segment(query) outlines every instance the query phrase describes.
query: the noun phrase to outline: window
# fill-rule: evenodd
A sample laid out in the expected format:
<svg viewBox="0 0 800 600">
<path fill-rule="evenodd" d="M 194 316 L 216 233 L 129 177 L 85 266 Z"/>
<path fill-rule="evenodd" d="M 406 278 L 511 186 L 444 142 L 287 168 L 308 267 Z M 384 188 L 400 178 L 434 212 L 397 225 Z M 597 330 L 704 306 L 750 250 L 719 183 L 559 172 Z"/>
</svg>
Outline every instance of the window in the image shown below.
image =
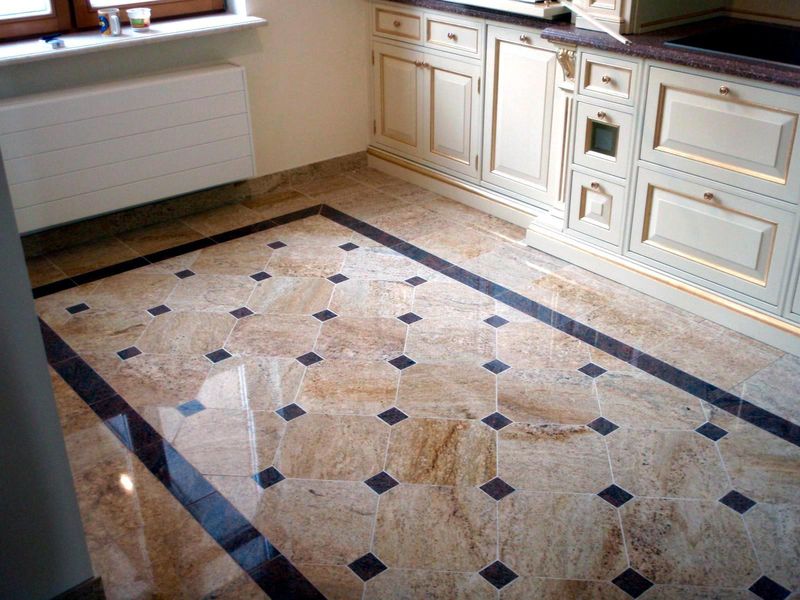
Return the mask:
<svg viewBox="0 0 800 600">
<path fill-rule="evenodd" d="M 90 29 L 98 27 L 97 9 L 109 7 L 121 8 L 120 17 L 123 22 L 127 22 L 126 7 L 151 7 L 153 20 L 180 16 L 184 15 L 217 12 L 225 9 L 225 0 L 0 0 L 0 40 L 40 36 L 50 33 L 75 31 L 81 29 Z"/>
</svg>

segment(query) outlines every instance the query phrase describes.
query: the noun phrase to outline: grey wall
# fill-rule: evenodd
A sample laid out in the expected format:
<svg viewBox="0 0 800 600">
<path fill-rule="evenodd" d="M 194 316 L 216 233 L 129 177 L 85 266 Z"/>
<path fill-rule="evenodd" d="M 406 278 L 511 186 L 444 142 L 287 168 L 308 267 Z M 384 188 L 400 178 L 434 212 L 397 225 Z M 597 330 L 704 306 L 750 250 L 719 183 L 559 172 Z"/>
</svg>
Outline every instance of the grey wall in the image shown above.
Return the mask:
<svg viewBox="0 0 800 600">
<path fill-rule="evenodd" d="M 92 577 L 93 573 L 80 519 L 73 483 L 52 391 L 21 246 L 15 224 L 5 175 L 0 157 L 0 322 L 0 598 L 34 600 L 50 598 Z"/>
</svg>

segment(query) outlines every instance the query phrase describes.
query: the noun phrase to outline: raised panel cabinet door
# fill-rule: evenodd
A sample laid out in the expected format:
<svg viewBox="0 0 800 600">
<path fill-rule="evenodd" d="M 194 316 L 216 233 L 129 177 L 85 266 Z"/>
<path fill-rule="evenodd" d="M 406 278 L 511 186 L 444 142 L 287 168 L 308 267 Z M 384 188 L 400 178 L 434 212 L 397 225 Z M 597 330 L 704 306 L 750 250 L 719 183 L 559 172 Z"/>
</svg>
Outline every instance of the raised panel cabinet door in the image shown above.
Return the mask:
<svg viewBox="0 0 800 600">
<path fill-rule="evenodd" d="M 375 142 L 402 151 L 415 155 L 420 153 L 423 127 L 422 120 L 424 116 L 423 105 L 424 97 L 422 72 L 423 54 L 389 45 L 374 44 L 374 86 Z"/>
<path fill-rule="evenodd" d="M 480 67 L 474 63 L 426 55 L 424 70 L 427 81 L 425 106 L 428 113 L 425 122 L 425 157 L 430 161 L 466 175 L 477 177 L 478 171 L 480 120 L 480 105 L 478 93 L 479 79 L 481 75 Z"/>
<path fill-rule="evenodd" d="M 555 183 L 550 180 L 550 153 L 553 123 L 553 113 L 557 59 L 555 49 L 547 48 L 547 43 L 528 32 L 490 27 L 488 35 L 487 58 L 487 87 L 484 117 L 484 149 L 483 180 L 522 195 L 548 201 L 548 193 Z"/>
</svg>

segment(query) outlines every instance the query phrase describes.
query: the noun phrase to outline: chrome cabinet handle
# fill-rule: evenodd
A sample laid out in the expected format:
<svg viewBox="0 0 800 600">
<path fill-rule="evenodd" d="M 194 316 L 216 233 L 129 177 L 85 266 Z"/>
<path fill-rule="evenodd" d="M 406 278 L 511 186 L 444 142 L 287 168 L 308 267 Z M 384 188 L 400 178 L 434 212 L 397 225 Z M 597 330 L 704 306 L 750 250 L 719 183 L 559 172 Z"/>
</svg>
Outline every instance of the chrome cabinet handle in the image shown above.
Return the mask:
<svg viewBox="0 0 800 600">
<path fill-rule="evenodd" d="M 724 96 L 728 95 L 730 91 L 730 90 L 727 86 L 723 85 L 719 87 L 719 93 Z"/>
<path fill-rule="evenodd" d="M 602 84 L 609 84 L 612 82 L 612 78 L 608 75 L 606 74 L 601 77 Z"/>
<path fill-rule="evenodd" d="M 519 40 L 525 43 L 530 43 L 530 41 L 531 41 L 529 36 L 523 34 L 522 36 L 521 34 Z"/>
</svg>

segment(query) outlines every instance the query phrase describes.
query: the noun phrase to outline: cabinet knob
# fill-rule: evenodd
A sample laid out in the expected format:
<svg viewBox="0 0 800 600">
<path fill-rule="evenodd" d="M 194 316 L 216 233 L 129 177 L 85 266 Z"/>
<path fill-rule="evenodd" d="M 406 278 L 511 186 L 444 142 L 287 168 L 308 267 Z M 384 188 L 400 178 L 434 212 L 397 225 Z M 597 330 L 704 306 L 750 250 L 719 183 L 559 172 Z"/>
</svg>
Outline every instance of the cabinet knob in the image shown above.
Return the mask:
<svg viewBox="0 0 800 600">
<path fill-rule="evenodd" d="M 601 186 L 599 182 L 593 181 L 595 182 L 591 182 L 590 186 L 592 190 L 597 191 L 599 191 Z"/>
<path fill-rule="evenodd" d="M 610 84 L 612 82 L 612 78 L 608 75 L 606 74 L 601 77 L 601 79 L 602 83 L 606 84 Z"/>
<path fill-rule="evenodd" d="M 522 36 L 521 34 L 519 40 L 525 43 L 530 43 L 530 41 L 531 41 L 529 36 L 523 34 Z"/>
<path fill-rule="evenodd" d="M 602 111 L 599 111 L 597 114 L 597 118 L 602 120 L 606 119 L 607 116 L 606 112 Z"/>
<path fill-rule="evenodd" d="M 452 32 L 448 32 L 447 34 L 447 38 L 451 40 L 456 40 L 457 36 L 456 34 Z"/>
<path fill-rule="evenodd" d="M 730 90 L 727 86 L 723 85 L 719 87 L 719 93 L 724 96 L 729 94 Z"/>
<path fill-rule="evenodd" d="M 399 28 L 402 24 L 400 20 L 394 20 L 393 22 L 393 26 L 397 28 Z"/>
<path fill-rule="evenodd" d="M 705 192 L 703 195 L 704 200 L 709 201 L 713 201 L 714 199 L 714 194 L 710 192 Z"/>
<path fill-rule="evenodd" d="M 414 61 L 415 66 L 420 67 L 424 66 L 423 65 L 423 61 L 417 60 Z"/>
</svg>

